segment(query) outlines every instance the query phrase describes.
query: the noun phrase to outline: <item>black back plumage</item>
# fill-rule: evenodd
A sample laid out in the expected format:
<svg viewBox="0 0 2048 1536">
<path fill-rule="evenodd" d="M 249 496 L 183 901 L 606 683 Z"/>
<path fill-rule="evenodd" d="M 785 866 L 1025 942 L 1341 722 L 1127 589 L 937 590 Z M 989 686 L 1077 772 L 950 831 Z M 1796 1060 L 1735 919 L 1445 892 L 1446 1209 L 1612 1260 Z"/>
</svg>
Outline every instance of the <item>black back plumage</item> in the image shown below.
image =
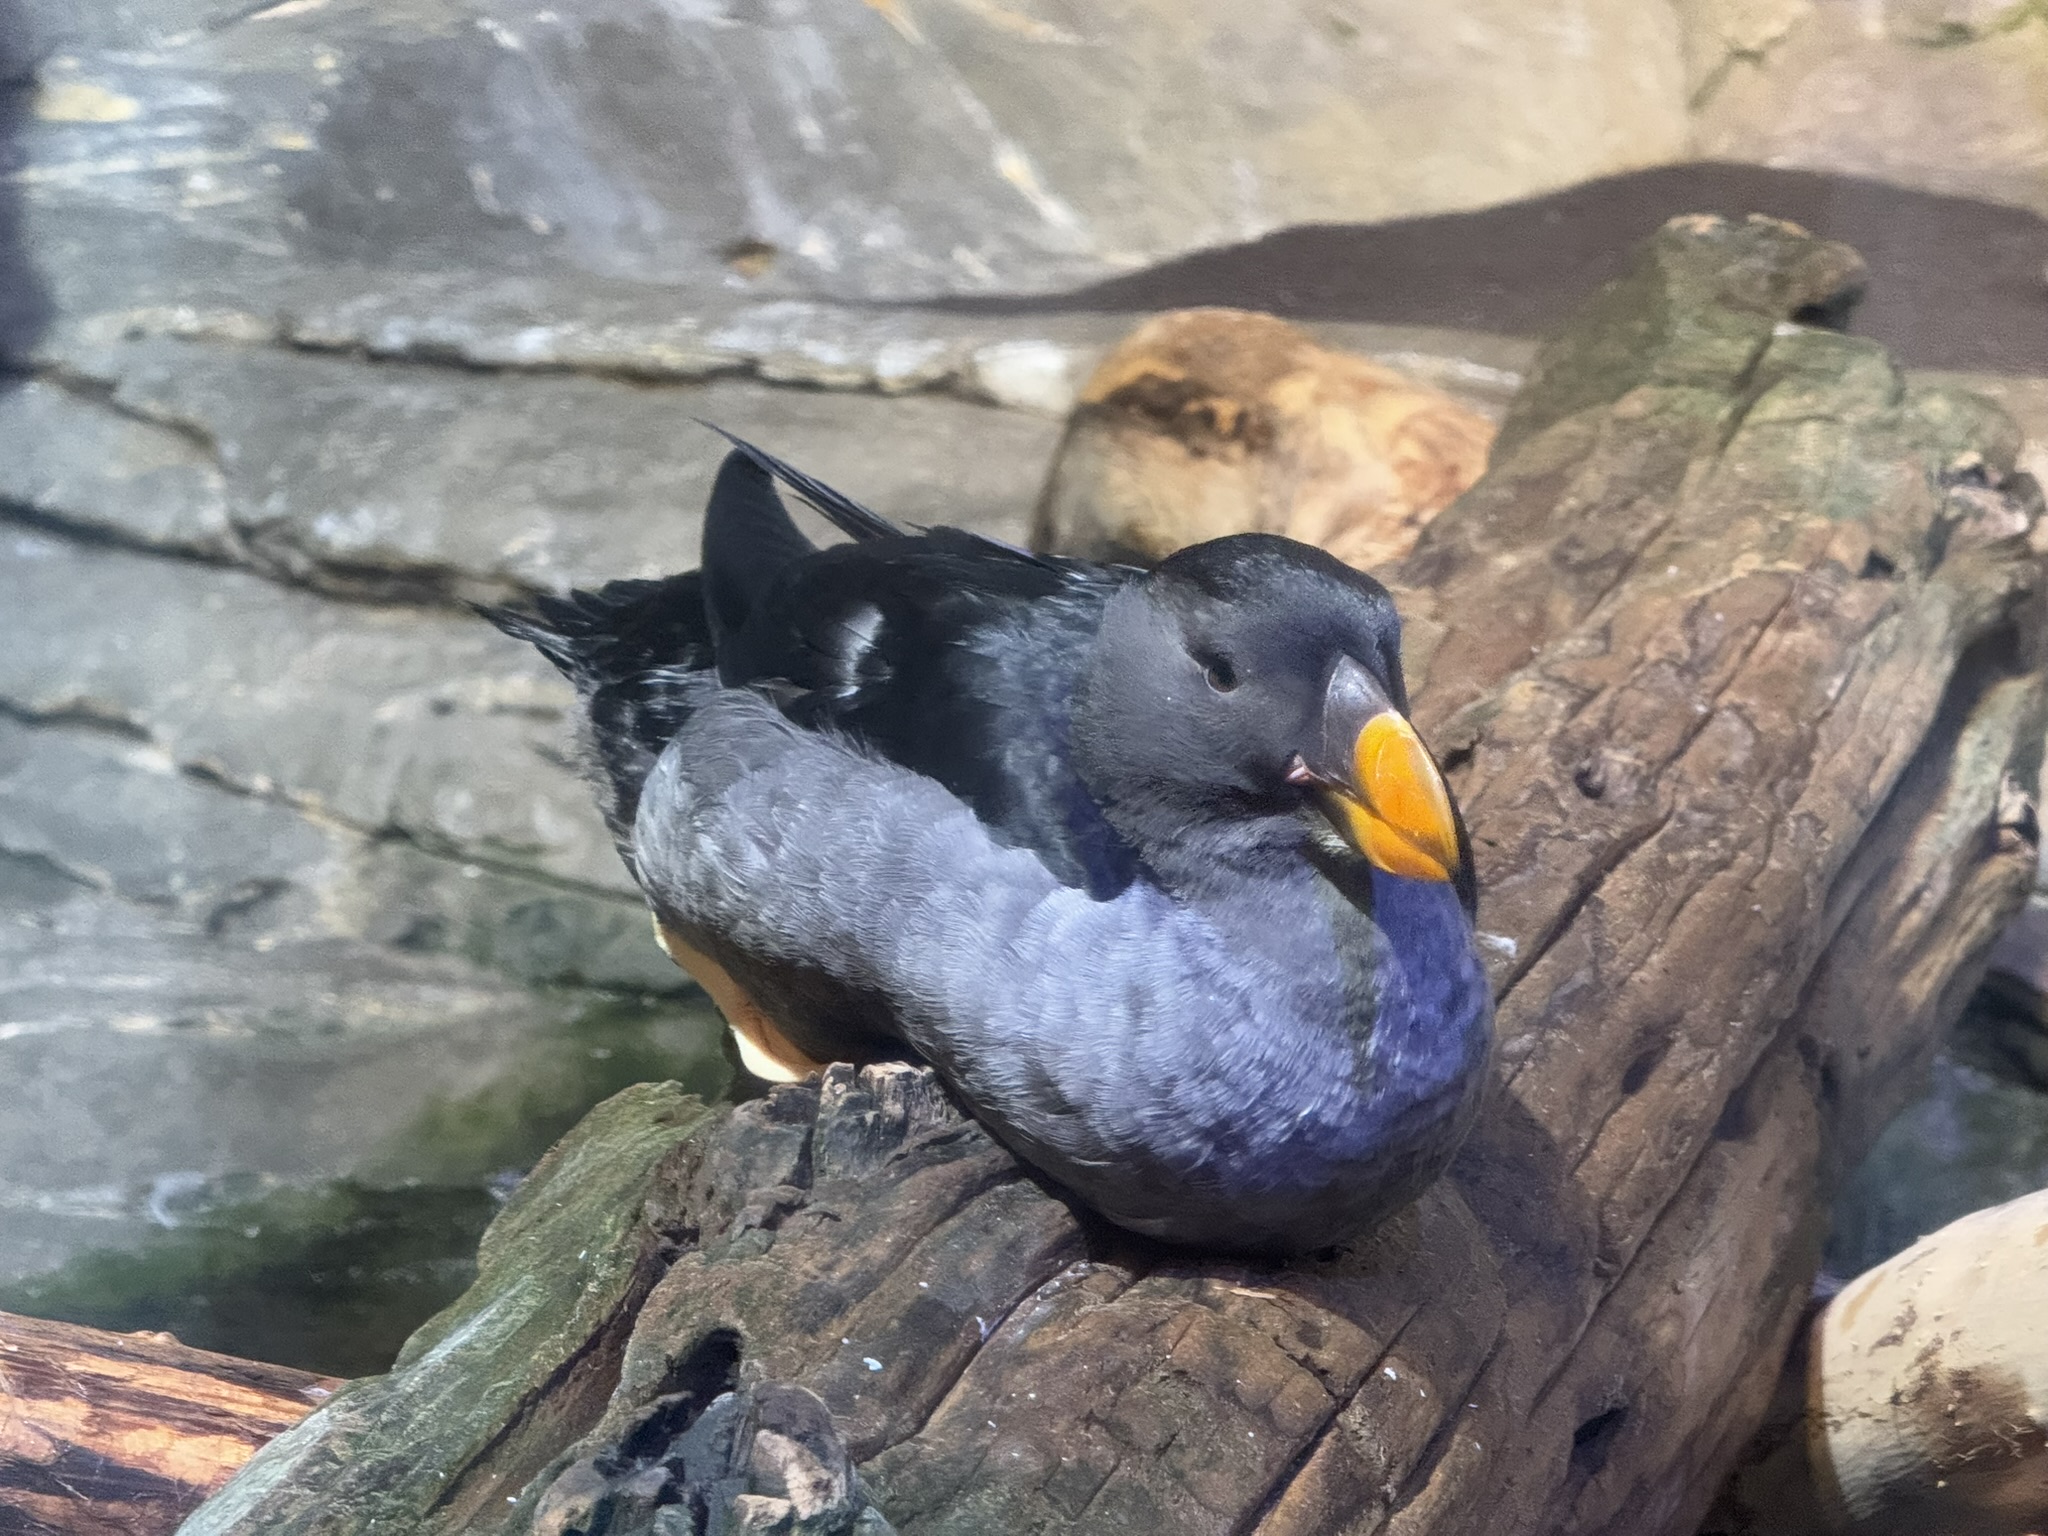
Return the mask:
<svg viewBox="0 0 2048 1536">
<path fill-rule="evenodd" d="M 706 512 L 701 570 L 659 581 L 624 581 L 515 609 L 483 610 L 500 629 L 538 645 L 583 697 L 609 825 L 627 858 L 640 786 L 661 750 L 688 718 L 682 675 L 715 667 L 723 684 L 760 689 L 799 725 L 843 733 L 880 755 L 938 781 L 968 804 L 1003 842 L 1032 849 L 1061 881 L 1105 897 L 1128 885 L 1137 863 L 1074 773 L 1068 749 L 1068 708 L 1108 597 L 1136 572 L 1044 557 L 947 527 L 913 535 L 750 444 L 733 438 Z M 791 519 L 774 487 L 779 479 L 854 541 L 817 550 Z"/>
</svg>

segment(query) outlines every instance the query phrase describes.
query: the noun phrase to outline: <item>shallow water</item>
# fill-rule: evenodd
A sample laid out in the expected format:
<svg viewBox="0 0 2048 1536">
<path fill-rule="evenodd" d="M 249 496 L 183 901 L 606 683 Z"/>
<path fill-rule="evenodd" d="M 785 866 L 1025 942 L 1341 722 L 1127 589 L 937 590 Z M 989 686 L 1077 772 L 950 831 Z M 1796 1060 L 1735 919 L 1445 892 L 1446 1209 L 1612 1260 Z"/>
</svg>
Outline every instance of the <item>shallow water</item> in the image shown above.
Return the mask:
<svg viewBox="0 0 2048 1536">
<path fill-rule="evenodd" d="M 174 1169 L 63 1199 L 15 1200 L 0 1237 L 38 1214 L 70 1251 L 59 1264 L 0 1283 L 0 1308 L 119 1330 L 166 1329 L 190 1345 L 349 1377 L 383 1370 L 411 1331 L 469 1284 L 478 1237 L 523 1172 L 592 1105 L 633 1082 L 672 1078 L 708 1098 L 723 1094 L 732 1075 L 722 1052 L 722 1026 L 701 1000 L 644 1000 L 567 994 L 557 1000 L 574 1008 L 531 1029 L 482 1039 L 466 1029 L 408 1050 L 417 1093 L 375 1142 L 356 1148 L 339 1178 L 262 1168 Z M 194 1109 L 202 1115 L 251 1115 L 261 1107 L 245 1099 L 225 1098 Z M 293 1063 L 301 1082 L 317 1078 L 324 1066 L 302 1050 Z M 352 1049 L 323 1064 L 345 1076 Z"/>
<path fill-rule="evenodd" d="M 1964 1019 L 1947 1051 L 1936 1059 L 1927 1089 L 1888 1126 L 1862 1164 L 1850 1176 L 1836 1202 L 1824 1260 L 1826 1271 L 1842 1279 L 1855 1275 L 1909 1247 L 1921 1237 L 1965 1215 L 2048 1187 L 2048 1093 L 2024 1079 L 2009 1061 L 1987 1045 L 1982 1012 Z"/>
</svg>

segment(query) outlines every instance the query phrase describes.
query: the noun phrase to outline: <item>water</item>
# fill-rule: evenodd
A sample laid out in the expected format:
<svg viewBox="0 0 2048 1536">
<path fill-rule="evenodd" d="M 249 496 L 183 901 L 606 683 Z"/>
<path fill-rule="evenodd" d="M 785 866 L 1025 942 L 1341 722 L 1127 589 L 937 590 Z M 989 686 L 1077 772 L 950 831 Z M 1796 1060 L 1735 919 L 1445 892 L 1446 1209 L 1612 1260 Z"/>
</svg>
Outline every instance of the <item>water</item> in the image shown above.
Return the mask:
<svg viewBox="0 0 2048 1536">
<path fill-rule="evenodd" d="M 1827 1272 L 1842 1278 L 1856 1275 L 1912 1245 L 1917 1239 L 1967 1214 L 2048 1187 L 2048 1096 L 1996 1042 L 2001 1005 L 1982 993 L 1933 1067 L 1928 1088 L 1889 1125 L 1837 1198 L 1824 1261 Z"/>
<path fill-rule="evenodd" d="M 309 1178 L 245 1169 L 214 1173 L 175 1169 L 77 1203 L 71 1219 L 100 1235 L 54 1267 L 0 1284 L 0 1308 L 117 1330 L 168 1330 L 189 1345 L 346 1377 L 385 1369 L 410 1331 L 467 1287 L 480 1234 L 518 1179 L 589 1107 L 635 1081 L 672 1079 L 711 1099 L 724 1093 L 732 1076 L 722 1051 L 722 1025 L 701 999 L 586 998 L 563 1020 L 502 1041 L 477 1085 L 456 1093 L 427 1086 L 394 1128 L 360 1151 L 343 1177 Z M 476 1052 L 479 1042 L 466 1035 L 444 1042 L 450 1055 Z"/>
</svg>

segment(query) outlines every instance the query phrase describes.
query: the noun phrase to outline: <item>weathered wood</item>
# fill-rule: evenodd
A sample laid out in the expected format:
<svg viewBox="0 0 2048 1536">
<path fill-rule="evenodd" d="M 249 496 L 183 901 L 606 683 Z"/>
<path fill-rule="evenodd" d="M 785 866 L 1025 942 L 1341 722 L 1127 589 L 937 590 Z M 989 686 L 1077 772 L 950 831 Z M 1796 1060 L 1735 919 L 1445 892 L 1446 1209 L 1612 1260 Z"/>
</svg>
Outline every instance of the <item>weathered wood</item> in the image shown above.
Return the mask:
<svg viewBox="0 0 2048 1536">
<path fill-rule="evenodd" d="M 494 1529 L 507 1498 L 596 1421 L 618 1376 L 620 1356 L 633 1315 L 687 1228 L 669 1201 L 700 1154 L 691 1137 L 715 1117 L 673 1083 L 630 1088 L 597 1107 L 542 1160 L 485 1234 L 478 1255 L 478 1278 L 470 1293 L 411 1336 L 389 1375 L 350 1383 L 324 1411 L 272 1443 L 261 1460 L 195 1515 L 184 1529 L 287 1530 L 267 1513 L 277 1496 L 324 1489 L 305 1518 L 348 1530 L 426 1530 L 429 1518 L 450 1531 Z M 378 1448 L 360 1443 L 380 1431 L 390 1437 Z"/>
<path fill-rule="evenodd" d="M 1840 313 L 1861 272 L 1853 253 L 1770 221 L 1674 223 L 1540 360 L 1484 480 L 1434 523 L 1400 569 L 1417 713 L 1454 779 L 1474 831 L 1500 1007 L 1499 1086 L 1454 1173 L 1373 1235 L 1322 1261 L 1267 1268 L 1154 1249 L 1074 1214 L 908 1069 L 838 1070 L 675 1134 L 656 1181 L 675 1258 L 636 1309 L 603 1413 L 564 1415 L 494 1318 L 575 1267 L 529 1244 L 530 1273 L 492 1267 L 385 1382 L 359 1387 L 279 1443 L 190 1524 L 193 1533 L 362 1531 L 371 1515 L 423 1531 L 679 1532 L 732 1515 L 823 1534 L 884 1515 L 906 1536 L 978 1532 L 1690 1533 L 1760 1416 L 1810 1286 L 1829 1185 L 1900 1103 L 2031 881 L 2044 691 L 2042 562 L 2028 540 L 2040 507 L 2009 422 L 1981 401 L 1910 387 L 1876 346 L 1795 321 Z M 746 1404 L 776 1383 L 808 1389 L 826 1405 L 861 1488 L 801 1518 L 773 1469 L 702 1473 L 686 1443 L 708 1395 Z M 524 1200 L 575 1205 L 585 1197 L 559 1165 Z M 462 1419 L 465 1383 L 526 1382 Z M 437 1484 L 490 1497 L 418 1498 Z"/>
<path fill-rule="evenodd" d="M 70 1532 L 80 1536 L 161 1536 L 226 1481 L 258 1448 L 320 1406 L 343 1383 L 331 1378 L 187 1348 L 165 1334 L 120 1334 L 0 1312 L 0 1530 L 20 1536 Z"/>
</svg>

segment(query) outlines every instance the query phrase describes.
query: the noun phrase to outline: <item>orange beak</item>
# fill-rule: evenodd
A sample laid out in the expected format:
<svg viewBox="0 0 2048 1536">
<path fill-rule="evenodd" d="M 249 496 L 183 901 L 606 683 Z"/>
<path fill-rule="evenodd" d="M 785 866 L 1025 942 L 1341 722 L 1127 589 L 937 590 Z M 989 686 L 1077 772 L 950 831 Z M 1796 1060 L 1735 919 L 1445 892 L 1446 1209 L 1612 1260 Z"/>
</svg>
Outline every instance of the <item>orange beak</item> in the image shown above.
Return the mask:
<svg viewBox="0 0 2048 1536">
<path fill-rule="evenodd" d="M 1340 659 L 1323 702 L 1324 743 L 1317 763 L 1300 762 L 1292 777 L 1316 786 L 1321 809 L 1344 840 L 1380 870 L 1412 879 L 1453 882 L 1464 861 L 1457 819 L 1445 783 L 1422 739 L 1364 667 L 1348 657 Z"/>
</svg>

